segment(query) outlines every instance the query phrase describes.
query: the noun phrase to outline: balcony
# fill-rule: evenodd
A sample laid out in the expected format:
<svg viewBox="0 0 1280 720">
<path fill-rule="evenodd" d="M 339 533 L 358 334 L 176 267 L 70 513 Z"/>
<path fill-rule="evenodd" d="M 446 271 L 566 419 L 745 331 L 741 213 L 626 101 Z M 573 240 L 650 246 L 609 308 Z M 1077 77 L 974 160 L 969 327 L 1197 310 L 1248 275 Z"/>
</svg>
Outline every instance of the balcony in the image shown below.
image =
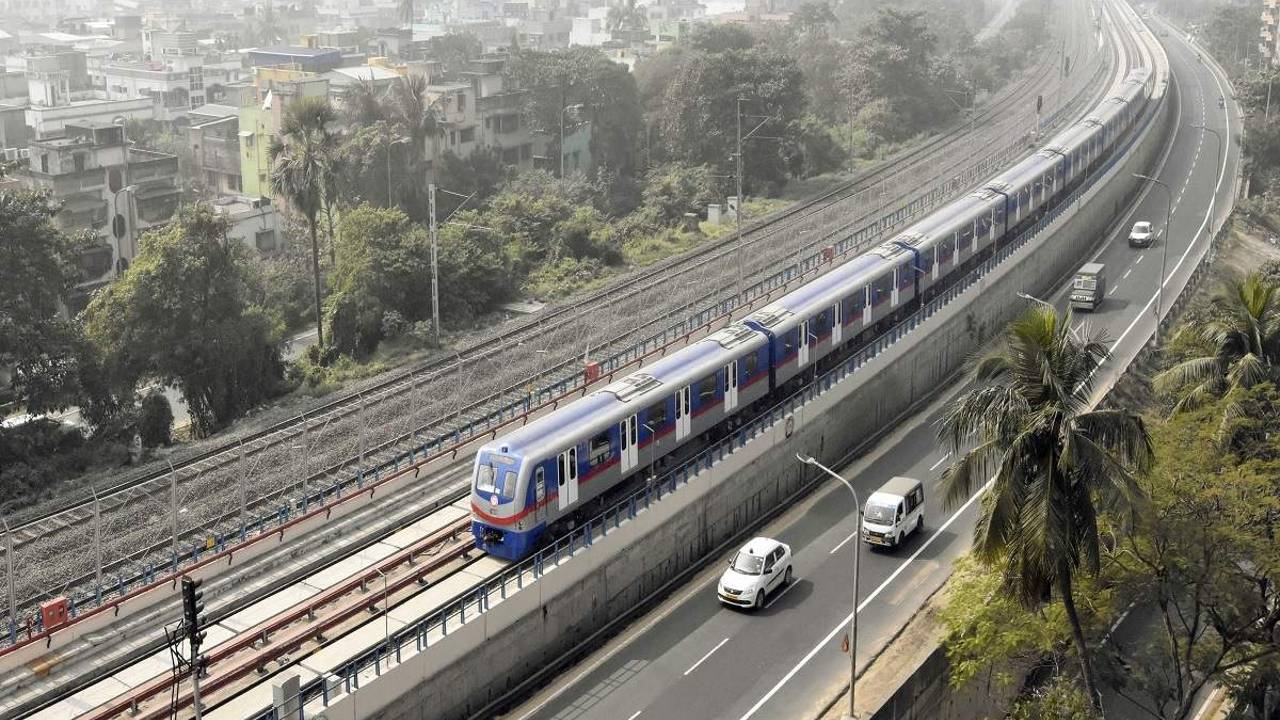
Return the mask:
<svg viewBox="0 0 1280 720">
<path fill-rule="evenodd" d="M 479 113 L 487 113 L 505 110 L 517 110 L 522 107 L 524 94 L 521 90 L 501 93 L 476 99 L 476 108 Z"/>
</svg>

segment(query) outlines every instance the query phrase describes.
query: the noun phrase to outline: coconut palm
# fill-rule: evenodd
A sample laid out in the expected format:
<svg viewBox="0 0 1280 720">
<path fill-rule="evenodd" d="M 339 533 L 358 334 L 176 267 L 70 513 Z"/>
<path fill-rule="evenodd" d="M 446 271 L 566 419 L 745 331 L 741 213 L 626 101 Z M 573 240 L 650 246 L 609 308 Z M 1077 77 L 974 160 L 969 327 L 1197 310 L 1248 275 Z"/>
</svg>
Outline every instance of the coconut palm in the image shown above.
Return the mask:
<svg viewBox="0 0 1280 720">
<path fill-rule="evenodd" d="M 611 5 L 606 16 L 606 28 L 612 32 L 640 30 L 648 30 L 648 19 L 646 11 L 643 5 L 638 5 L 636 0 L 620 0 L 617 4 Z"/>
<path fill-rule="evenodd" d="M 942 484 L 948 505 L 959 504 L 991 480 L 974 533 L 974 553 L 983 562 L 1000 567 L 1008 589 L 1032 607 L 1056 591 L 1069 620 L 1087 692 L 1097 702 L 1095 675 L 1072 593 L 1074 578 L 1081 569 L 1093 573 L 1099 568 L 1098 503 L 1114 504 L 1118 508 L 1128 507 L 1141 495 L 1132 473 L 1149 465 L 1153 451 L 1142 418 L 1123 411 L 1089 410 L 1094 374 L 1109 352 L 1099 337 L 1073 333 L 1070 314 L 1060 318 L 1052 309 L 1036 307 L 1026 312 L 1007 327 L 1001 347 L 973 365 L 974 387 L 947 408 L 939 432 L 958 458 L 943 474 Z"/>
<path fill-rule="evenodd" d="M 428 83 L 426 77 L 419 75 L 400 76 L 390 90 L 388 114 L 397 132 L 408 141 L 412 151 L 407 158 L 406 166 L 411 180 L 408 184 L 408 190 L 424 190 L 419 183 L 424 178 L 428 159 L 427 141 L 441 133 L 441 122 L 434 103 L 428 96 Z"/>
<path fill-rule="evenodd" d="M 275 194 L 282 197 L 307 219 L 311 242 L 317 335 L 317 342 L 321 347 L 324 343 L 322 325 L 321 292 L 317 230 L 318 216 L 326 202 L 326 189 L 333 181 L 333 139 L 327 128 L 336 119 L 332 107 L 324 97 L 304 97 L 287 108 L 282 123 L 279 136 L 273 140 L 269 150 L 271 162 L 271 185 Z"/>
<path fill-rule="evenodd" d="M 358 127 L 377 123 L 388 119 L 388 112 L 385 104 L 386 94 L 384 90 L 377 87 L 371 76 L 370 78 L 358 78 L 357 82 L 345 88 L 342 93 L 340 108 L 343 119 L 347 125 Z"/>
<path fill-rule="evenodd" d="M 1274 377 L 1277 362 L 1280 358 L 1280 299 L 1276 294 L 1277 288 L 1256 272 L 1241 280 L 1231 282 L 1213 299 L 1207 320 L 1184 327 L 1178 335 L 1198 342 L 1205 352 L 1175 364 L 1156 377 L 1155 388 L 1159 393 L 1179 395 L 1173 413 L 1196 408 L 1219 396 L 1235 397 L 1226 404 L 1215 438 L 1220 444 L 1230 443 L 1235 422 L 1245 413 L 1239 399 L 1243 390 Z"/>
</svg>

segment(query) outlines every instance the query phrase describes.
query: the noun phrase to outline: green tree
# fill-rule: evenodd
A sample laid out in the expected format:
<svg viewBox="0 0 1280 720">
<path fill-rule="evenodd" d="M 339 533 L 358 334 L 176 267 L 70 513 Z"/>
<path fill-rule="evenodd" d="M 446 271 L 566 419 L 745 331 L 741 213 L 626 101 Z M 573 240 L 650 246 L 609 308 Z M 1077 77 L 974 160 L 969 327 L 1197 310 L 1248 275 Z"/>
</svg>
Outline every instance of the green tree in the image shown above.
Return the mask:
<svg viewBox="0 0 1280 720">
<path fill-rule="evenodd" d="M 757 44 L 754 36 L 749 29 L 737 24 L 730 24 L 707 23 L 697 25 L 691 34 L 688 43 L 693 50 L 713 54 L 734 51 L 743 51 L 751 49 Z"/>
<path fill-rule="evenodd" d="M 1069 678 L 1059 675 L 1051 679 L 1047 684 L 1032 691 L 1029 696 L 1018 699 L 1008 716 L 1009 720 L 1096 720 L 1101 717 L 1091 702 L 1088 695 Z"/>
<path fill-rule="evenodd" d="M 1242 391 L 1272 378 L 1276 361 L 1280 356 L 1280 301 L 1276 294 L 1276 288 L 1255 272 L 1240 281 L 1232 281 L 1213 299 L 1209 315 L 1201 322 L 1185 326 L 1178 335 L 1187 335 L 1193 349 L 1191 357 L 1181 360 L 1157 376 L 1155 386 L 1158 392 L 1177 395 L 1178 399 L 1173 409 L 1175 413 L 1198 407 L 1219 396 L 1228 398 L 1215 434 L 1218 443 L 1231 444 L 1235 424 L 1243 418 Z"/>
<path fill-rule="evenodd" d="M 940 436 L 952 447 L 957 459 L 943 474 L 942 485 L 947 503 L 954 506 L 991 481 L 974 532 L 974 552 L 979 559 L 1000 569 L 1008 590 L 1029 606 L 1038 605 L 1055 590 L 1066 614 L 1089 698 L 1097 698 L 1095 673 L 1072 589 L 1077 572 L 1096 574 L 1099 567 L 1099 503 L 1124 507 L 1142 496 L 1130 469 L 1148 467 L 1153 450 L 1142 418 L 1124 411 L 1088 410 L 1095 372 L 1109 352 L 1096 337 L 1076 338 L 1069 313 L 1064 319 L 1051 310 L 1033 307 L 1009 325 L 998 349 L 974 362 L 974 387 L 951 404 L 941 423 Z"/>
<path fill-rule="evenodd" d="M 952 115 L 951 104 L 943 95 L 944 80 L 939 77 L 938 41 L 936 35 L 928 29 L 923 11 L 903 11 L 885 7 L 864 31 L 856 50 L 849 59 L 844 76 L 846 100 L 853 108 L 884 98 L 900 117 L 899 137 L 908 137 Z M 953 83 L 955 78 L 945 78 Z"/>
<path fill-rule="evenodd" d="M 506 257 L 505 236 L 479 227 L 481 215 L 474 211 L 464 211 L 458 214 L 458 221 L 439 228 L 439 249 L 440 295 L 442 323 L 446 325 L 466 321 L 491 309 L 499 302 L 512 296 L 512 289 L 509 280 L 512 276 L 511 264 Z"/>
<path fill-rule="evenodd" d="M 687 212 L 702 214 L 708 204 L 716 201 L 720 195 L 717 189 L 717 182 L 708 166 L 704 165 L 692 166 L 679 163 L 672 163 L 655 166 L 646 175 L 643 191 L 643 206 L 652 214 L 656 222 L 666 225 L 674 225 L 680 222 Z"/>
<path fill-rule="evenodd" d="M 40 413 L 64 407 L 73 400 L 78 387 L 77 378 L 76 328 L 62 316 L 62 302 L 80 279 L 80 257 L 91 242 L 86 236 L 63 234 L 53 223 L 54 208 L 47 194 L 31 191 L 0 191 L 0 367 L 12 367 L 12 390 L 31 413 Z"/>
<path fill-rule="evenodd" d="M 82 315 L 87 338 L 104 361 L 106 369 L 124 387 L 135 388 L 145 379 L 179 387 L 189 408 L 192 426 L 198 436 L 215 431 L 280 390 L 283 369 L 278 350 L 282 329 L 274 315 L 251 303 L 254 277 L 244 245 L 227 239 L 228 222 L 203 203 L 185 206 L 170 225 L 147 236 L 138 257 L 121 278 L 97 293 Z"/>
<path fill-rule="evenodd" d="M 597 166 L 606 166 L 627 176 L 635 172 L 635 158 L 642 125 L 642 115 L 635 80 L 625 67 L 613 62 L 596 48 L 576 47 L 552 52 L 522 51 L 513 58 L 506 71 L 509 82 L 524 91 L 523 117 L 532 132 L 549 136 L 548 155 L 558 158 L 562 114 L 568 129 L 575 123 L 574 113 L 564 111 L 571 106 L 581 105 L 576 118 L 589 124 L 591 133 L 590 148 L 593 161 Z"/>
<path fill-rule="evenodd" d="M 441 123 L 435 104 L 428 96 L 428 83 L 425 76 L 415 74 L 400 77 L 391 87 L 390 98 L 391 115 L 394 127 L 399 137 L 408 141 L 408 151 L 405 163 L 408 183 L 393 194 L 406 209 L 416 207 L 422 210 L 417 217 L 425 217 L 426 201 L 426 188 L 422 180 L 426 174 L 426 164 L 431 159 L 428 155 L 428 140 L 440 134 Z"/>
<path fill-rule="evenodd" d="M 489 199 L 500 187 L 506 175 L 506 169 L 501 160 L 500 150 L 494 148 L 476 148 L 464 159 L 447 150 L 439 160 L 439 175 L 442 185 L 452 193 L 461 194 L 462 198 L 443 193 L 437 194 L 437 217 L 446 218 L 459 207 L 467 196 L 473 196 L 468 206 L 475 207 Z"/>
<path fill-rule="evenodd" d="M 1147 501 L 1143 512 L 1123 519 L 1121 547 L 1113 555 L 1115 583 L 1135 601 L 1151 604 L 1158 610 L 1160 636 L 1138 646 L 1113 650 L 1123 664 L 1115 679 L 1116 690 L 1154 718 L 1181 720 L 1192 716 L 1198 694 L 1208 683 L 1222 684 L 1244 698 L 1260 683 L 1274 684 L 1274 662 L 1280 647 L 1275 638 L 1280 625 L 1280 559 L 1273 532 L 1280 517 L 1280 442 L 1259 436 L 1254 459 L 1243 460 L 1217 446 L 1210 431 L 1227 405 L 1240 401 L 1227 397 L 1175 416 L 1153 432 L 1156 464 L 1139 480 Z M 1262 383 L 1242 392 L 1245 401 L 1275 408 L 1280 399 L 1273 384 Z"/>
<path fill-rule="evenodd" d="M 143 397 L 139 410 L 138 427 L 138 433 L 143 446 L 151 448 L 171 445 L 172 439 L 173 413 L 169 402 L 161 390 L 154 389 Z"/>
<path fill-rule="evenodd" d="M 660 139 L 663 156 L 675 161 L 693 165 L 704 164 L 717 168 L 719 174 L 731 174 L 734 169 L 739 105 L 745 117 L 742 121 L 744 134 L 748 133 L 761 122 L 760 118 L 770 118 L 758 134 L 763 137 L 786 138 L 791 124 L 804 115 L 806 103 L 801 73 L 791 57 L 754 48 L 710 53 L 696 53 L 682 63 L 666 89 L 663 101 L 664 110 L 654 136 Z M 757 191 L 761 183 L 780 183 L 785 181 L 786 173 L 782 143 L 772 139 L 748 140 L 744 147 L 744 177 L 746 190 Z"/>
<path fill-rule="evenodd" d="M 358 78 L 357 82 L 345 88 L 342 93 L 340 106 L 342 119 L 348 126 L 357 127 L 388 121 L 390 117 L 386 106 L 386 91 L 378 87 L 371 78 Z"/>
<path fill-rule="evenodd" d="M 811 37 L 827 37 L 832 26 L 838 24 L 838 19 L 825 0 L 801 3 L 792 14 L 790 18 L 790 23 L 799 33 Z"/>
<path fill-rule="evenodd" d="M 332 346 L 340 353 L 360 358 L 371 352 L 383 338 L 383 317 L 392 310 L 410 322 L 430 318 L 430 245 L 426 229 L 411 223 L 404 211 L 365 204 L 344 213 L 337 261 L 332 277 L 333 291 L 328 304 L 328 316 Z"/>
<path fill-rule="evenodd" d="M 483 54 L 483 44 L 479 38 L 469 33 L 450 32 L 430 39 L 427 43 L 426 55 L 440 62 L 442 74 L 446 77 L 454 78 L 467 69 L 471 60 Z"/>
<path fill-rule="evenodd" d="M 618 0 L 611 4 L 607 13 L 605 25 L 608 30 L 614 33 L 626 33 L 648 30 L 648 21 L 647 12 L 644 5 L 637 4 L 637 0 Z"/>
<path fill-rule="evenodd" d="M 335 182 L 333 167 L 334 141 L 327 128 L 336 119 L 332 107 L 324 97 L 303 97 L 286 108 L 279 138 L 274 138 L 269 149 L 271 164 L 271 185 L 274 192 L 288 201 L 307 220 L 311 244 L 317 335 L 317 345 L 324 346 L 321 281 L 319 257 L 318 217 L 325 201 L 327 184 Z"/>
</svg>

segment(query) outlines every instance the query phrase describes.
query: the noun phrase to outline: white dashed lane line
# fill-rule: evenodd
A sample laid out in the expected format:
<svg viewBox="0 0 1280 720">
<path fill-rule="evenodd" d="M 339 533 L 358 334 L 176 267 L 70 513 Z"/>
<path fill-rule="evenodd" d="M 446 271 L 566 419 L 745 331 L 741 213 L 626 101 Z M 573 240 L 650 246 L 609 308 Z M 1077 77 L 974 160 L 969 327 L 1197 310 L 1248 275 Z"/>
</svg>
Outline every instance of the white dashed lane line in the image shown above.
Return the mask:
<svg viewBox="0 0 1280 720">
<path fill-rule="evenodd" d="M 730 638 L 725 638 L 682 674 L 686 677 L 693 672 L 713 654 L 728 642 Z"/>
<path fill-rule="evenodd" d="M 1131 267 L 1122 275 L 1122 279 L 1127 279 L 1130 275 L 1133 269 L 1133 267 Z"/>
</svg>

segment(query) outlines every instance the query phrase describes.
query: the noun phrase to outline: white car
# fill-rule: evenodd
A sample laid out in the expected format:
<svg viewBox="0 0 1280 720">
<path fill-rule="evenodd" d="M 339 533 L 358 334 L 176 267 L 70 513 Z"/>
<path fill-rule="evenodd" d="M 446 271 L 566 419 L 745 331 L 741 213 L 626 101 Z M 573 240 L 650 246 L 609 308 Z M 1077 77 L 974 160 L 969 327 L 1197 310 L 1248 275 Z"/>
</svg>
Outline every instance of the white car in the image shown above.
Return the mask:
<svg viewBox="0 0 1280 720">
<path fill-rule="evenodd" d="M 1151 222 L 1145 221 L 1140 221 L 1135 223 L 1128 237 L 1128 242 L 1131 247 L 1150 247 L 1157 236 L 1157 232 L 1153 228 Z"/>
<path fill-rule="evenodd" d="M 759 609 L 764 607 L 768 594 L 791 583 L 793 577 L 792 554 L 789 545 L 768 538 L 756 537 L 741 548 L 729 562 L 729 567 L 722 576 L 718 584 L 718 596 L 721 602 L 738 607 Z"/>
</svg>

